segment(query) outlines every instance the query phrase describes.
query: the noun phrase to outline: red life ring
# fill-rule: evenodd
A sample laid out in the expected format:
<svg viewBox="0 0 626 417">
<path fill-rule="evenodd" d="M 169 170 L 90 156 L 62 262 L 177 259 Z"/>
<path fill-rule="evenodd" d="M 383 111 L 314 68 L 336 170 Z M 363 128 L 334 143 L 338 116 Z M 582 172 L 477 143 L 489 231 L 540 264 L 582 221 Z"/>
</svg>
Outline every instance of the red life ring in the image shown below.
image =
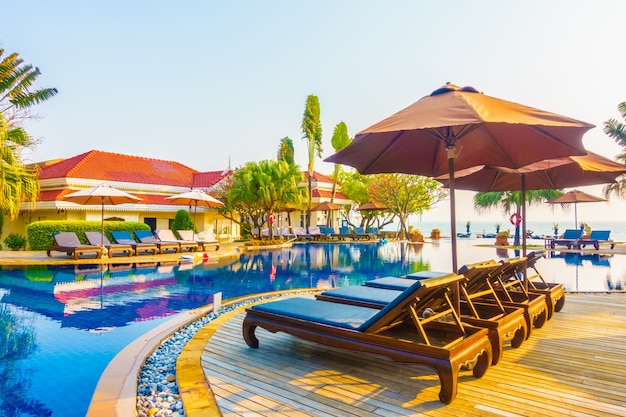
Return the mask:
<svg viewBox="0 0 626 417">
<path fill-rule="evenodd" d="M 522 218 L 520 214 L 516 213 L 515 213 L 511 215 L 510 220 L 511 224 L 517 226 L 518 226 L 521 224 Z"/>
<path fill-rule="evenodd" d="M 274 225 L 276 221 L 276 215 L 273 213 L 272 212 L 269 216 L 269 223 L 272 225 Z"/>
</svg>

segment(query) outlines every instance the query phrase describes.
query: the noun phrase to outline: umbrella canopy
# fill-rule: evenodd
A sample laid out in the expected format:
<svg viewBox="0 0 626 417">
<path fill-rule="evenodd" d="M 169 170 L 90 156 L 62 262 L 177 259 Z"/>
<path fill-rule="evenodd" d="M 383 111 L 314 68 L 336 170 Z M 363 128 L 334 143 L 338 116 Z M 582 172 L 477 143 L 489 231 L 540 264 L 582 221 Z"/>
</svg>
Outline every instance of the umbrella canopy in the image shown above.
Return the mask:
<svg viewBox="0 0 626 417">
<path fill-rule="evenodd" d="M 455 172 L 455 188 L 459 189 L 488 192 L 493 191 L 509 191 L 521 189 L 521 174 L 526 174 L 525 186 L 527 190 L 571 188 L 570 187 L 612 183 L 621 175 L 626 174 L 626 166 L 597 154 L 588 151 L 587 155 L 581 156 L 573 156 L 542 161 L 517 169 L 489 166 L 479 166 Z M 436 178 L 447 187 L 449 183 L 449 176 L 447 174 Z"/>
<path fill-rule="evenodd" d="M 544 159 L 586 154 L 582 141 L 583 133 L 595 126 L 577 120 L 485 95 L 470 87 L 461 87 L 448 83 L 405 109 L 358 133 L 351 144 L 324 161 L 354 166 L 361 174 L 384 173 L 405 173 L 434 177 L 479 165 L 491 165 L 512 168 L 519 168 Z M 457 271 L 455 198 L 454 193 L 454 175 L 450 176 L 450 199 L 453 270 Z"/>
<path fill-rule="evenodd" d="M 168 197 L 166 199 L 179 204 L 189 205 L 189 206 L 193 205 L 194 207 L 193 225 L 195 234 L 195 230 L 197 207 L 198 205 L 211 208 L 220 207 L 224 205 L 224 203 L 211 196 L 205 192 L 201 190 L 193 190 Z"/>
<path fill-rule="evenodd" d="M 548 200 L 548 203 L 553 204 L 567 204 L 574 203 L 575 224 L 575 228 L 579 227 L 578 226 L 577 217 L 577 203 L 592 202 L 598 202 L 607 201 L 603 198 L 597 197 L 578 190 L 572 190 L 554 199 Z"/>
<path fill-rule="evenodd" d="M 328 202 L 323 202 L 318 205 L 312 208 L 311 211 L 332 211 L 341 209 L 341 206 L 337 204 Z"/>
<path fill-rule="evenodd" d="M 102 184 L 91 188 L 78 191 L 64 196 L 64 199 L 68 201 L 83 205 L 101 204 L 101 230 L 102 240 L 101 244 L 103 256 L 107 255 L 104 246 L 104 205 L 115 205 L 140 201 L 140 198 L 117 189 L 106 184 Z"/>
<path fill-rule="evenodd" d="M 389 209 L 387 207 L 379 203 L 375 202 L 369 202 L 359 206 L 357 209 L 359 211 L 370 211 L 385 210 Z"/>
</svg>

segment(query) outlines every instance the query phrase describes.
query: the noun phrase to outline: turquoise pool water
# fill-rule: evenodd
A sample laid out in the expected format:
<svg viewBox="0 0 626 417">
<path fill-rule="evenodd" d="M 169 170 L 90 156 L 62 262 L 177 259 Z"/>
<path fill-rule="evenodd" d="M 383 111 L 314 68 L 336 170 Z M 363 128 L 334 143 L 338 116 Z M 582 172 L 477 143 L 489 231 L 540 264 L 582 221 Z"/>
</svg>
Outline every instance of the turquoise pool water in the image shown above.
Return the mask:
<svg viewBox="0 0 626 417">
<path fill-rule="evenodd" d="M 90 265 L 63 267 L 1 267 L 0 272 L 0 321 L 12 324 L 14 331 L 9 335 L 5 327 L 0 327 L 0 416 L 83 416 L 86 412 L 95 386 L 106 365 L 122 348 L 142 334 L 178 313 L 210 303 L 215 292 L 222 292 L 224 300 L 242 295 L 285 289 L 357 285 L 367 280 L 388 275 L 399 276 L 421 270 L 451 270 L 450 241 L 443 240 L 438 244 L 411 245 L 392 243 L 381 245 L 366 243 L 296 245 L 289 249 L 243 254 L 238 260 L 193 266 L 189 264 L 129 264 L 101 268 Z M 626 256 L 574 256 L 556 251 L 550 258 L 541 260 L 537 267 L 550 282 L 562 282 L 568 290 L 601 291 L 623 288 L 626 282 Z M 515 251 L 474 246 L 486 239 L 459 241 L 459 265 L 483 260 L 517 256 Z"/>
</svg>

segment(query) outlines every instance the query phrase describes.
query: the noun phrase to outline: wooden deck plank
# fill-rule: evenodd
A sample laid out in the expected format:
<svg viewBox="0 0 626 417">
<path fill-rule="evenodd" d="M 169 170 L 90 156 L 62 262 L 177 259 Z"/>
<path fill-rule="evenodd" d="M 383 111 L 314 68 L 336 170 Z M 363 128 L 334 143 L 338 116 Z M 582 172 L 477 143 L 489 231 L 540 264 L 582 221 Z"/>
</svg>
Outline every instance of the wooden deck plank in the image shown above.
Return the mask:
<svg viewBox="0 0 626 417">
<path fill-rule="evenodd" d="M 507 347 L 502 360 L 497 366 L 491 367 L 482 379 L 474 379 L 469 372 L 461 372 L 457 397 L 449 406 L 438 402 L 439 381 L 434 371 L 425 366 L 398 364 L 381 357 L 334 349 L 297 339 L 282 333 L 274 334 L 258 329 L 260 349 L 249 349 L 241 336 L 242 314 L 234 317 L 222 326 L 205 347 L 201 362 L 208 381 L 213 387 L 217 402 L 225 416 L 253 415 L 274 416 L 357 416 L 364 415 L 397 416 L 415 415 L 438 416 L 468 415 L 473 416 L 600 415 L 615 416 L 626 415 L 626 294 L 568 294 L 563 311 L 558 313 L 540 329 L 534 329 L 530 338 L 517 349 Z"/>
</svg>

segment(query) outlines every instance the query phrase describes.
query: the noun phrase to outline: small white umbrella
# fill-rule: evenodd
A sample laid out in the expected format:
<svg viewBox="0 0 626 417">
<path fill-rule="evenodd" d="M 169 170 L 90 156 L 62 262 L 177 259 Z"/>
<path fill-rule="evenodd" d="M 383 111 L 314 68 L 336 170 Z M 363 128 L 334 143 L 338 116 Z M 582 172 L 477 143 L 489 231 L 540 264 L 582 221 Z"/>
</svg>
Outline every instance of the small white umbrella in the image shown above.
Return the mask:
<svg viewBox="0 0 626 417">
<path fill-rule="evenodd" d="M 206 207 L 220 207 L 225 204 L 211 196 L 205 192 L 201 190 L 192 190 L 190 191 L 168 197 L 166 199 L 176 203 L 187 205 L 194 205 L 194 218 L 193 216 L 194 234 L 195 232 L 195 228 L 197 207 L 198 205 Z"/>
<path fill-rule="evenodd" d="M 106 184 L 103 184 L 75 192 L 64 196 L 64 199 L 68 201 L 83 205 L 88 205 L 101 204 L 101 228 L 102 240 L 101 245 L 104 255 L 106 252 L 104 248 L 104 205 L 115 205 L 127 203 L 131 203 L 142 200 L 140 198 L 117 189 Z"/>
</svg>

